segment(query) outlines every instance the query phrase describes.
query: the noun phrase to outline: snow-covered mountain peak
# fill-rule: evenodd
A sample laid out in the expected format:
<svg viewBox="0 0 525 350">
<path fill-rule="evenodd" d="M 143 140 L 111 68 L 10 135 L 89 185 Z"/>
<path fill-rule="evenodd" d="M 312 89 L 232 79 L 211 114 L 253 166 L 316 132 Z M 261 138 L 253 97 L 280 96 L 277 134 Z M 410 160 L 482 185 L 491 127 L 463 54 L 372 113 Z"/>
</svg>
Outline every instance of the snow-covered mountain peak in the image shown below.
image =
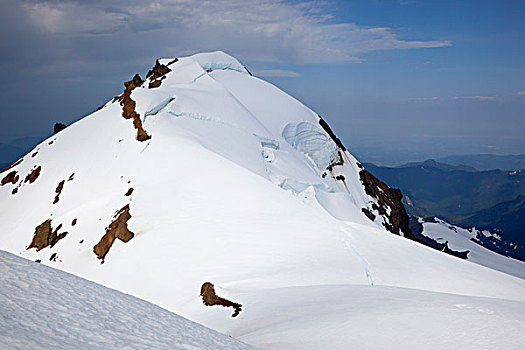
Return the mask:
<svg viewBox="0 0 525 350">
<path fill-rule="evenodd" d="M 303 104 L 274 86 L 252 75 L 235 59 L 221 52 L 213 52 L 176 59 L 159 59 L 144 76 L 136 75 L 124 84 L 124 91 L 97 111 L 52 136 L 0 174 L 0 248 L 72 273 L 145 299 L 224 332 L 250 331 L 247 321 L 267 316 L 252 313 L 270 300 L 258 297 L 262 291 L 305 286 L 387 286 L 524 301 L 525 281 L 520 279 L 449 256 L 397 235 L 415 240 L 408 227 L 408 217 L 401 202 L 402 192 L 389 187 L 364 169 L 344 146 L 325 120 Z"/>
</svg>

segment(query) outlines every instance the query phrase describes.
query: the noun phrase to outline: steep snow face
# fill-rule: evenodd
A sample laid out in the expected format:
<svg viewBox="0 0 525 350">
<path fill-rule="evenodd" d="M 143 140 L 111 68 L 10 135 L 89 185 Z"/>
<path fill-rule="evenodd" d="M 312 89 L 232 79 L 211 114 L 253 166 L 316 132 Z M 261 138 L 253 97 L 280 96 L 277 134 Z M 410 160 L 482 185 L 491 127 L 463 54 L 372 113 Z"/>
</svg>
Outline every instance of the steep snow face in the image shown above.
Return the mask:
<svg viewBox="0 0 525 350">
<path fill-rule="evenodd" d="M 5 349 L 72 349 L 76 348 L 103 349 L 185 349 L 189 350 L 206 349 L 251 349 L 251 347 L 224 335 L 190 321 L 150 303 L 57 270 L 31 262 L 0 250 L 0 342 Z"/>
<path fill-rule="evenodd" d="M 525 301 L 525 280 L 455 258 L 387 232 L 383 226 L 391 225 L 393 209 L 380 203 L 386 187 L 375 189 L 376 197 L 369 197 L 361 180 L 363 169 L 318 115 L 274 86 L 250 75 L 237 60 L 220 52 L 182 58 L 159 60 L 144 82 L 138 75 L 127 83 L 125 92 L 102 108 L 45 141 L 0 176 L 0 248 L 72 273 L 142 298 L 225 332 L 243 327 L 251 327 L 256 320 L 244 316 L 256 306 L 275 311 L 271 299 L 257 298 L 259 291 L 278 290 L 282 288 L 331 285 L 388 286 L 447 293 Z M 222 308 L 221 304 L 241 306 L 242 311 L 235 317 L 231 306 Z M 202 291 L 213 300 L 205 306 L 200 295 Z M 202 286 L 214 285 L 213 293 Z M 368 218 L 362 208 L 369 208 Z"/>
<path fill-rule="evenodd" d="M 479 244 L 478 235 L 488 236 L 493 234 L 488 231 L 477 230 L 475 227 L 467 229 L 452 225 L 436 217 L 433 222 L 426 222 L 422 219 L 419 219 L 423 226 L 422 234 L 432 238 L 441 243 L 447 243 L 450 248 L 459 251 L 469 251 L 467 259 L 475 263 L 500 271 L 525 279 L 525 263 L 521 261 L 496 253 Z"/>
</svg>

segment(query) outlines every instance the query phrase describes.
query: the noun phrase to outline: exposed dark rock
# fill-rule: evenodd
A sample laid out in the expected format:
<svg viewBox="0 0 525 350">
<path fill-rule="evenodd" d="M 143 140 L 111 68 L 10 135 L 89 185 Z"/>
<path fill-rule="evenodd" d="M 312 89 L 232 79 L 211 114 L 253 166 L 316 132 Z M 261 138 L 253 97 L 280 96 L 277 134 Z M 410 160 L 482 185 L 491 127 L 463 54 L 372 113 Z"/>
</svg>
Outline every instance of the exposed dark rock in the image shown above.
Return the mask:
<svg viewBox="0 0 525 350">
<path fill-rule="evenodd" d="M 430 237 L 423 235 L 423 224 L 415 217 L 410 217 L 409 227 L 411 231 L 414 236 L 414 240 L 429 247 L 446 253 L 457 257 L 463 259 L 467 259 L 470 252 L 469 250 L 463 251 L 457 251 L 453 250 L 448 247 L 448 241 L 444 243 L 440 243 L 434 239 Z"/>
<path fill-rule="evenodd" d="M 237 317 L 242 310 L 242 305 L 228 300 L 220 297 L 216 295 L 213 284 L 209 282 L 206 282 L 202 285 L 200 294 L 202 298 L 204 305 L 209 306 L 219 305 L 225 307 L 231 307 L 235 310 L 231 317 Z"/>
<path fill-rule="evenodd" d="M 167 66 L 169 66 L 174 63 L 178 62 L 178 58 L 176 58 L 174 59 L 167 64 Z"/>
<path fill-rule="evenodd" d="M 54 142 L 54 140 L 53 140 L 49 142 L 48 145 L 52 145 Z"/>
<path fill-rule="evenodd" d="M 72 181 L 74 178 L 75 173 L 72 173 L 68 179 L 68 181 Z"/>
<path fill-rule="evenodd" d="M 140 87 L 143 83 L 143 81 L 137 73 L 133 78 L 133 79 L 124 83 L 125 86 L 125 90 L 122 95 L 117 99 L 123 107 L 123 111 L 122 116 L 126 119 L 132 119 L 136 115 L 135 108 L 136 104 L 134 100 L 130 96 L 132 92 L 136 87 Z"/>
<path fill-rule="evenodd" d="M 15 185 L 19 178 L 19 175 L 17 175 L 17 171 L 12 171 L 6 175 L 1 181 L 0 185 L 2 186 L 7 184 L 10 183 Z"/>
<path fill-rule="evenodd" d="M 343 181 L 344 183 L 345 179 L 344 175 L 338 175 L 335 177 L 336 180 Z"/>
<path fill-rule="evenodd" d="M 374 221 L 376 217 L 372 212 L 372 211 L 366 208 L 362 208 L 362 212 L 372 221 Z"/>
<path fill-rule="evenodd" d="M 126 196 L 130 196 L 132 193 L 134 189 L 133 188 L 129 188 L 125 195 Z"/>
<path fill-rule="evenodd" d="M 55 191 L 56 193 L 56 195 L 54 199 L 53 204 L 55 204 L 59 201 L 59 197 L 63 189 L 64 183 L 65 185 L 65 180 L 62 180 L 58 185 Z"/>
<path fill-rule="evenodd" d="M 153 88 L 157 88 L 161 86 L 161 80 L 163 79 L 156 79 L 158 80 L 151 81 L 148 86 L 148 88 L 152 89 Z"/>
<path fill-rule="evenodd" d="M 247 67 L 244 66 L 244 68 L 249 75 L 252 76 L 254 75 L 249 71 Z"/>
<path fill-rule="evenodd" d="M 12 193 L 12 195 L 16 194 L 18 192 L 18 188 L 14 188 L 11 193 Z"/>
<path fill-rule="evenodd" d="M 119 238 L 122 242 L 127 242 L 134 237 L 134 233 L 129 230 L 127 226 L 127 223 L 131 216 L 129 212 L 130 209 L 129 204 L 122 208 L 114 215 L 115 219 L 111 222 L 104 235 L 98 243 L 94 246 L 93 250 L 97 257 L 104 262 L 104 259 L 116 238 Z"/>
<path fill-rule="evenodd" d="M 56 262 L 57 257 L 57 253 L 56 252 L 52 254 L 49 259 L 51 261 Z"/>
<path fill-rule="evenodd" d="M 339 138 L 335 135 L 329 126 L 320 115 L 318 115 L 319 119 L 319 123 L 321 127 L 325 130 L 332 139 L 341 150 L 346 151 L 346 149 Z"/>
<path fill-rule="evenodd" d="M 59 234 L 58 233 L 62 226 L 61 224 L 54 230 L 52 230 L 51 222 L 50 218 L 35 228 L 35 231 L 33 239 L 31 243 L 27 249 L 36 248 L 37 251 L 49 246 L 52 247 L 61 239 L 67 235 L 67 231 Z"/>
<path fill-rule="evenodd" d="M 36 259 L 35 262 L 37 263 L 41 263 L 41 259 Z"/>
<path fill-rule="evenodd" d="M 34 157 L 38 154 L 38 150 L 36 153 L 35 151 L 32 155 L 32 157 Z"/>
<path fill-rule="evenodd" d="M 372 203 L 372 209 L 377 210 L 379 214 L 387 218 L 389 222 L 383 224 L 387 230 L 395 234 L 402 235 L 408 238 L 412 239 L 414 238 L 408 226 L 409 222 L 409 218 L 401 201 L 403 196 L 400 190 L 398 189 L 391 188 L 382 181 L 378 179 L 365 169 L 364 169 L 359 172 L 361 181 L 364 185 L 366 194 L 377 199 L 377 203 Z M 389 215 L 387 208 L 391 209 Z"/>
<path fill-rule="evenodd" d="M 145 79 L 150 78 L 150 82 L 164 76 L 165 75 L 171 71 L 166 65 L 160 64 L 158 60 L 157 59 L 155 65 L 147 74 Z"/>
<path fill-rule="evenodd" d="M 75 218 L 74 220 L 73 218 L 71 225 L 74 226 L 75 226 L 77 222 L 77 218 Z"/>
<path fill-rule="evenodd" d="M 144 129 L 142 125 L 142 123 L 137 113 L 136 116 L 133 121 L 133 124 L 134 126 L 137 130 L 137 134 L 136 139 L 139 141 L 145 141 L 151 138 Z"/>
<path fill-rule="evenodd" d="M 38 166 L 38 167 L 32 170 L 31 173 L 28 174 L 25 179 L 24 182 L 25 183 L 29 182 L 32 183 L 37 179 L 39 175 L 41 170 L 41 166 Z"/>
<path fill-rule="evenodd" d="M 67 127 L 65 124 L 61 123 L 55 123 L 54 126 L 53 131 L 53 135 L 55 135 Z"/>
<path fill-rule="evenodd" d="M 136 103 L 130 96 L 132 92 L 136 87 L 140 87 L 144 82 L 137 73 L 133 78 L 133 79 L 124 83 L 126 88 L 122 95 L 118 99 L 118 100 L 123 108 L 122 116 L 126 119 L 133 119 L 133 125 L 137 130 L 137 134 L 136 139 L 139 141 L 144 141 L 151 138 L 150 137 L 143 128 L 142 123 L 140 119 L 140 115 L 135 111 Z"/>
</svg>

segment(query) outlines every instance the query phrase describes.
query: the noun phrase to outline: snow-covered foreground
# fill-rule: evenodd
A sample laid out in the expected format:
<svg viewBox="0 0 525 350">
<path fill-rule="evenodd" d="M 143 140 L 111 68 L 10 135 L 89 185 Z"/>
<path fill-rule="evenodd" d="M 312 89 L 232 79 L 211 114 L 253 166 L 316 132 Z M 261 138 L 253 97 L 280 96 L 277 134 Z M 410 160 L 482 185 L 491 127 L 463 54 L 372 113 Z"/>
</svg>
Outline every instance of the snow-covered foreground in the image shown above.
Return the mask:
<svg viewBox="0 0 525 350">
<path fill-rule="evenodd" d="M 483 231 L 473 228 L 467 229 L 452 225 L 440 219 L 434 218 L 435 222 L 423 222 L 423 235 L 430 237 L 441 243 L 448 242 L 448 246 L 452 249 L 462 251 L 469 250 L 468 260 L 475 263 L 525 279 L 525 262 L 501 255 L 488 249 L 473 241 L 477 239 L 477 235 L 495 235 L 487 231 Z"/>
<path fill-rule="evenodd" d="M 185 349 L 189 350 L 204 349 L 247 349 L 251 347 L 227 336 L 190 321 L 150 303 L 69 274 L 35 263 L 0 250 L 0 348 L 5 349 Z"/>
<path fill-rule="evenodd" d="M 293 287 L 263 291 L 241 296 L 252 308 L 246 310 L 244 326 L 233 327 L 230 335 L 260 348 L 273 349 L 514 349 L 523 349 L 525 345 L 525 303 L 506 300 L 463 296 L 384 286 L 327 286 Z M 219 324 L 209 323 L 218 329 Z"/>
<path fill-rule="evenodd" d="M 323 348 L 382 345 L 379 335 L 390 334 L 391 324 L 382 319 L 415 326 L 397 328 L 399 340 L 429 333 L 429 323 L 412 321 L 411 298 L 421 306 L 415 313 L 421 317 L 429 304 L 436 319 L 450 323 L 451 312 L 468 318 L 470 325 L 455 328 L 435 339 L 435 348 L 449 347 L 450 339 L 465 339 L 465 332 L 481 321 L 496 327 L 497 321 L 469 306 L 487 309 L 491 302 L 505 327 L 483 335 L 486 340 L 515 347 L 517 334 L 523 332 L 523 323 L 516 321 L 514 310 L 522 310 L 525 299 L 525 280 L 444 254 L 393 233 L 402 218 L 395 203 L 400 201 L 388 187 L 363 181 L 361 167 L 314 111 L 270 84 L 250 75 L 237 60 L 219 51 L 173 60 L 160 60 L 158 72 L 143 81 L 138 77 L 126 84 L 126 91 L 99 110 L 43 142 L 0 177 L 0 248 L 66 271 L 154 303 L 162 307 L 224 333 L 235 335 L 255 345 L 274 344 L 276 348 L 297 348 L 294 343 L 318 344 L 318 329 L 329 328 Z M 232 308 L 204 304 L 200 294 L 207 282 L 214 284 L 216 296 L 243 308 L 235 318 Z M 342 325 L 355 321 L 377 336 L 343 346 L 340 341 L 354 332 Z M 399 316 L 393 315 L 390 307 L 399 307 Z M 366 184 L 375 191 L 375 197 L 365 190 Z M 505 329 L 512 337 L 498 338 Z M 367 304 L 379 306 L 374 311 Z"/>
</svg>

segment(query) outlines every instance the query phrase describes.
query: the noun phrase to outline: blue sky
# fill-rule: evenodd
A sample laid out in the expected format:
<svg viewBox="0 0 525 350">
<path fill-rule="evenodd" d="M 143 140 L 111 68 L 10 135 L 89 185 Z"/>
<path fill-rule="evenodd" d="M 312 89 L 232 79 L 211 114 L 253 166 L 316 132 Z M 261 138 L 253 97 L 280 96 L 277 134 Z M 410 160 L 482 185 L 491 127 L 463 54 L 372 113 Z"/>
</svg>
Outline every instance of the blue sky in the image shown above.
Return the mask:
<svg viewBox="0 0 525 350">
<path fill-rule="evenodd" d="M 158 57 L 177 57 L 201 51 L 221 49 L 234 55 L 259 76 L 279 86 L 325 117 L 350 149 L 365 161 L 414 160 L 460 153 L 525 153 L 525 3 L 520 1 L 437 1 L 384 0 L 366 1 L 190 0 L 146 2 L 137 0 L 93 1 L 61 1 L 1 0 L 0 5 L 0 71 L 6 79 L 0 88 L 0 101 L 2 105 L 0 142 L 7 142 L 18 137 L 47 135 L 55 121 L 70 123 L 89 113 L 122 90 L 122 83 L 136 72 L 144 74 Z"/>
</svg>

